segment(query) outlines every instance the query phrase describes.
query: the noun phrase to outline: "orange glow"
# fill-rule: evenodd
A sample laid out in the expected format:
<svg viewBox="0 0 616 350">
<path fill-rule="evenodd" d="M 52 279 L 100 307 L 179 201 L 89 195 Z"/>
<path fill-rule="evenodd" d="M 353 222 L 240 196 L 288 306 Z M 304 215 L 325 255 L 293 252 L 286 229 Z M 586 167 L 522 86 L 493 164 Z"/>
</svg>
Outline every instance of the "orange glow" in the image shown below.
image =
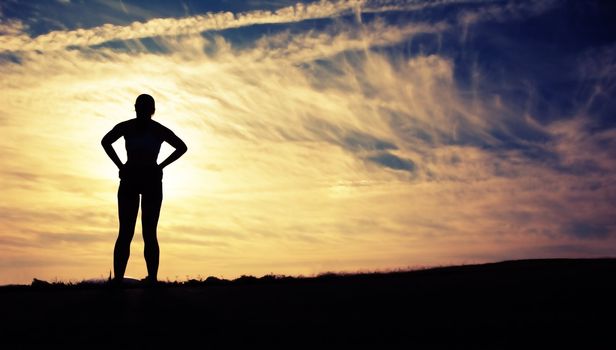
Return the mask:
<svg viewBox="0 0 616 350">
<path fill-rule="evenodd" d="M 185 30 L 188 22 L 162 19 L 142 26 L 109 26 L 88 31 L 92 37 L 60 30 L 55 37 L 30 38 L 17 35 L 5 40 L 8 51 L 24 46 L 21 62 L 0 64 L 0 284 L 29 283 L 34 278 L 69 281 L 108 275 L 112 265 L 112 247 L 117 234 L 117 170 L 100 146 L 101 137 L 118 122 L 134 117 L 133 100 L 141 93 L 151 94 L 157 100 L 154 119 L 170 128 L 188 144 L 188 153 L 164 171 L 164 200 L 158 231 L 161 248 L 160 279 L 184 278 L 210 275 L 233 278 L 244 274 L 314 274 L 327 271 L 365 271 L 567 254 L 548 250 L 555 244 L 601 249 L 601 246 L 616 246 L 613 236 L 602 241 L 577 242 L 572 236 L 554 238 L 562 230 L 562 216 L 608 218 L 613 215 L 608 195 L 576 189 L 578 185 L 607 182 L 600 174 L 589 174 L 582 182 L 573 175 L 556 171 L 548 166 L 532 164 L 514 148 L 498 155 L 484 148 L 446 140 L 459 140 L 465 133 L 484 138 L 486 144 L 496 144 L 490 132 L 505 130 L 513 113 L 499 99 L 475 99 L 476 91 L 462 91 L 455 81 L 455 62 L 439 53 L 392 57 L 373 49 L 412 40 L 416 34 L 438 34 L 449 27 L 442 21 L 434 24 L 412 23 L 395 27 L 378 21 L 366 24 L 337 24 L 332 32 L 268 33 L 251 47 L 237 49 L 221 36 L 203 37 L 199 30 Z M 584 152 L 609 173 L 616 168 L 607 151 L 595 148 L 582 116 L 537 128 L 556 137 L 547 147 L 572 163 Z M 343 9 L 318 7 L 321 2 L 304 11 L 225 19 L 194 19 L 202 26 L 240 27 L 242 20 L 269 23 L 326 17 L 355 7 L 341 2 Z M 126 275 L 140 278 L 146 275 L 138 224 Z M 64 49 L 89 38 L 94 45 L 115 39 L 128 40 L 134 52 L 82 46 L 80 50 Z M 167 52 L 149 52 L 132 39 L 131 28 L 140 27 Z M 593 135 L 605 139 L 616 138 L 612 130 Z M 121 158 L 125 160 L 123 141 L 114 145 Z M 164 145 L 159 160 L 172 151 Z M 328 60 L 324 69 L 315 60 Z"/>
</svg>

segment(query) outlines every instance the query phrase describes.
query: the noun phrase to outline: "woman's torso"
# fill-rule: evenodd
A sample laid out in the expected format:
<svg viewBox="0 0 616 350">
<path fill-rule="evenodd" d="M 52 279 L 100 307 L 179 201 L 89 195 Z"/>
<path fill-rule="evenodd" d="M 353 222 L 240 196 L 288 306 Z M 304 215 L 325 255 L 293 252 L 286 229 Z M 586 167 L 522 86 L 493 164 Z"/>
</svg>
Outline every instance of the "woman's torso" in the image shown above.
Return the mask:
<svg viewBox="0 0 616 350">
<path fill-rule="evenodd" d="M 160 180 L 162 177 L 162 173 L 159 168 L 157 162 L 158 155 L 162 144 L 164 140 L 160 124 L 151 120 L 143 120 L 133 119 L 126 122 L 124 136 L 127 155 L 127 161 L 125 165 L 124 173 L 125 177 L 144 180 L 151 179 L 156 179 Z"/>
</svg>

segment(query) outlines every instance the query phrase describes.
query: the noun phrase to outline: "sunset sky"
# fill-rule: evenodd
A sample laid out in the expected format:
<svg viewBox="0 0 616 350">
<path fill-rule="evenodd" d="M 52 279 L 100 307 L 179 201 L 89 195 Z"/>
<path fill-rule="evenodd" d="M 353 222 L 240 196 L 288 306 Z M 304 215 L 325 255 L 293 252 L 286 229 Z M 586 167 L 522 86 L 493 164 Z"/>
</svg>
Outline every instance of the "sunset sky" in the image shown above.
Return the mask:
<svg viewBox="0 0 616 350">
<path fill-rule="evenodd" d="M 1 1 L 0 13 L 0 284 L 29 283 L 34 279 L 77 281 L 109 275 L 117 229 L 117 170 L 100 145 L 101 137 L 117 123 L 134 117 L 134 99 L 143 92 L 156 99 L 155 120 L 175 131 L 188 145 L 188 153 L 165 170 L 163 207 L 158 229 L 161 252 L 159 279 L 179 280 L 211 276 L 227 278 L 263 274 L 312 275 L 327 272 L 372 271 L 531 258 L 616 256 L 616 7 L 611 1 L 466 1 L 462 0 L 390 1 L 96 1 Z M 138 223 L 126 275 L 139 279 L 146 275 L 141 227 Z M 113 146 L 125 160 L 122 138 Z M 165 144 L 159 161 L 173 150 Z"/>
</svg>

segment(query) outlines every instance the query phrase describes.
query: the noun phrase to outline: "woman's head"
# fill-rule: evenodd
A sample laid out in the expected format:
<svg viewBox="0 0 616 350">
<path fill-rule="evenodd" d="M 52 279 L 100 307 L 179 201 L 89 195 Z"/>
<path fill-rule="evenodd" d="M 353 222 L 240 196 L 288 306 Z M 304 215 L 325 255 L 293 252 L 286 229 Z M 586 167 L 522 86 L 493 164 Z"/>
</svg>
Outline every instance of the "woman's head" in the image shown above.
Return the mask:
<svg viewBox="0 0 616 350">
<path fill-rule="evenodd" d="M 135 104 L 135 110 L 138 118 L 151 118 L 155 111 L 155 102 L 152 96 L 146 94 L 142 94 L 137 97 Z"/>
</svg>

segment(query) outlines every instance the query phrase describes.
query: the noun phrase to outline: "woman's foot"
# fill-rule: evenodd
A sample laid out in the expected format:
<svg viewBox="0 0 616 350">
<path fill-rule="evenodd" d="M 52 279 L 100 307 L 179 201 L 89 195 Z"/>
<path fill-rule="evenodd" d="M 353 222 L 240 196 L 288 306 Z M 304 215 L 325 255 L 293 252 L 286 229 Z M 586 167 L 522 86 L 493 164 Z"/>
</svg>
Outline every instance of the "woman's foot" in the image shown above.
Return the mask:
<svg viewBox="0 0 616 350">
<path fill-rule="evenodd" d="M 124 286 L 123 279 L 124 278 L 120 278 L 114 277 L 114 278 L 109 280 L 108 283 L 108 285 L 112 288 L 121 288 Z"/>
<path fill-rule="evenodd" d="M 154 277 L 148 276 L 141 280 L 141 284 L 146 287 L 153 287 L 158 285 L 159 283 L 156 277 Z"/>
</svg>

